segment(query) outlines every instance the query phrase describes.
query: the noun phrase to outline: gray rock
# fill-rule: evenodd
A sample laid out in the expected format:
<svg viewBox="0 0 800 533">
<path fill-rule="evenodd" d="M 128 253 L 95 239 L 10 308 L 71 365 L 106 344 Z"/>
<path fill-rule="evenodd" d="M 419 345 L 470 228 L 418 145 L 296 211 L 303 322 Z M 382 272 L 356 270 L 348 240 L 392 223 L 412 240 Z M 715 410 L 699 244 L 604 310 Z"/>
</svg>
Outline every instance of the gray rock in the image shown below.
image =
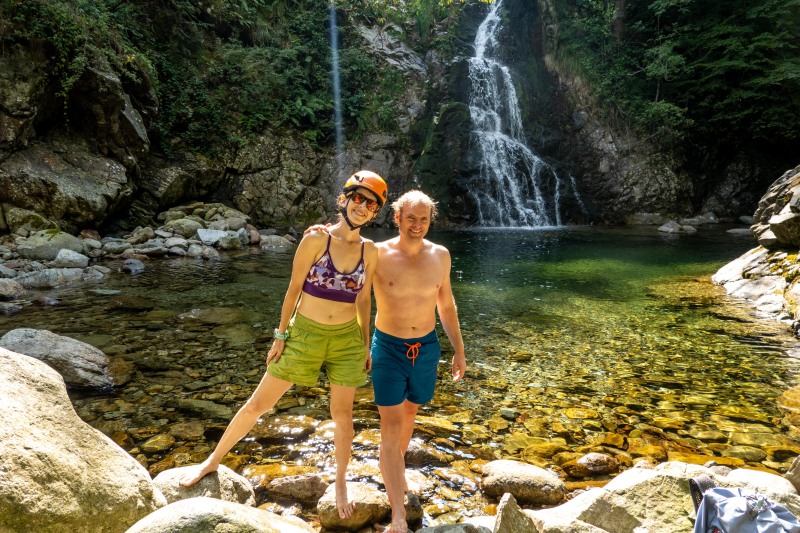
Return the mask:
<svg viewBox="0 0 800 533">
<path fill-rule="evenodd" d="M 197 229 L 197 235 L 201 242 L 206 245 L 212 246 L 216 244 L 219 240 L 227 235 L 227 231 L 220 229 Z"/>
<path fill-rule="evenodd" d="M 0 340 L 0 346 L 12 351 L 30 356 L 40 360 L 57 371 L 68 385 L 72 386 L 102 389 L 112 387 L 114 383 L 108 369 L 109 359 L 102 351 L 84 342 L 48 331 L 29 328 L 19 328 L 7 332 Z"/>
<path fill-rule="evenodd" d="M 169 469 L 162 472 L 155 477 L 153 482 L 158 487 L 169 503 L 191 498 L 202 497 L 209 497 L 250 506 L 255 506 L 256 501 L 254 491 L 248 480 L 224 465 L 220 465 L 217 471 L 209 474 L 193 485 L 186 487 L 180 485 L 180 477 L 194 467 L 184 467 Z"/>
<path fill-rule="evenodd" d="M 26 292 L 25 288 L 16 281 L 11 279 L 0 279 L 0 301 L 5 300 L 13 300 L 23 296 Z"/>
<path fill-rule="evenodd" d="M 317 474 L 300 474 L 302 475 L 288 476 L 274 479 L 269 482 L 267 489 L 272 497 L 282 498 L 304 502 L 317 502 L 324 494 L 329 485 Z"/>
<path fill-rule="evenodd" d="M 67 394 L 63 381 L 56 371 L 34 358 L 0 348 L 0 417 L 4 422 L 0 426 L 0 452 L 4 474 L 0 479 L 0 531 L 59 533 L 66 531 L 78 533 L 121 531 L 167 503 L 153 483 L 146 469 L 107 437 L 81 420 L 76 413 Z"/>
<path fill-rule="evenodd" d="M 331 484 L 317 504 L 317 510 L 322 526 L 326 528 L 337 529 L 346 529 L 352 531 L 356 531 L 366 526 L 377 523 L 389 514 L 390 508 L 387 496 L 377 489 L 360 483 L 348 482 L 347 487 L 350 500 L 356 504 L 353 515 L 348 518 L 340 518 L 336 504 L 335 491 L 335 484 Z"/>
<path fill-rule="evenodd" d="M 136 259 L 125 259 L 121 268 L 121 272 L 126 272 L 132 274 L 138 274 L 144 271 L 145 267 L 143 262 Z"/>
<path fill-rule="evenodd" d="M 555 475 L 541 468 L 529 464 L 511 460 L 498 460 L 487 463 L 483 468 L 484 477 L 482 485 L 485 493 L 491 497 L 500 498 L 506 493 L 511 493 L 517 501 L 539 505 L 551 505 L 561 503 L 567 492 L 564 483 Z"/>
<path fill-rule="evenodd" d="M 79 268 L 52 268 L 19 274 L 15 279 L 22 286 L 29 289 L 44 289 L 56 287 L 64 284 L 82 279 L 84 271 Z"/>
<path fill-rule="evenodd" d="M 267 511 L 244 505 L 206 497 L 199 497 L 174 502 L 142 519 L 129 528 L 126 533 L 195 533 L 210 532 L 249 533 L 314 533 L 314 529 L 297 517 L 284 517 Z"/>
<path fill-rule="evenodd" d="M 522 512 L 513 496 L 508 492 L 501 497 L 497 510 L 495 527 L 493 533 L 509 533 L 532 532 L 536 530 L 532 519 Z"/>
<path fill-rule="evenodd" d="M 89 262 L 89 258 L 83 254 L 66 249 L 61 249 L 51 265 L 57 268 L 84 268 L 88 266 Z"/>
<path fill-rule="evenodd" d="M 29 259 L 51 261 L 55 259 L 58 254 L 62 249 L 67 249 L 80 253 L 84 253 L 84 247 L 81 239 L 67 233 L 56 230 L 47 230 L 34 233 L 17 246 L 17 252 L 22 258 Z"/>
</svg>

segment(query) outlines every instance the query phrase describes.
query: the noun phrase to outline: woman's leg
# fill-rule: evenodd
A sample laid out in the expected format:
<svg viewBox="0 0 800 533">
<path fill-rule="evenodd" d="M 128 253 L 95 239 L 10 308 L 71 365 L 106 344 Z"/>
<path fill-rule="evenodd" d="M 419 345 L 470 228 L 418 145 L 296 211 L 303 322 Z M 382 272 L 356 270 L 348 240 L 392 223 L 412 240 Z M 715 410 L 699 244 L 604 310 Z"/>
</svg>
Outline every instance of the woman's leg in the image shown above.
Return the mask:
<svg viewBox="0 0 800 533">
<path fill-rule="evenodd" d="M 216 471 L 224 455 L 230 451 L 236 443 L 250 431 L 260 416 L 272 408 L 288 389 L 292 386 L 291 382 L 279 379 L 265 373 L 260 383 L 249 399 L 239 410 L 229 424 L 215 449 L 203 463 L 196 465 L 185 473 L 180 480 L 180 485 L 189 486 L 197 482 L 208 473 Z"/>
<path fill-rule="evenodd" d="M 353 513 L 353 504 L 349 501 L 346 484 L 346 473 L 351 456 L 354 433 L 352 411 L 356 387 L 347 387 L 331 383 L 331 392 L 330 410 L 334 425 L 334 438 L 336 469 L 336 498 L 338 511 L 341 518 L 349 518 Z"/>
</svg>

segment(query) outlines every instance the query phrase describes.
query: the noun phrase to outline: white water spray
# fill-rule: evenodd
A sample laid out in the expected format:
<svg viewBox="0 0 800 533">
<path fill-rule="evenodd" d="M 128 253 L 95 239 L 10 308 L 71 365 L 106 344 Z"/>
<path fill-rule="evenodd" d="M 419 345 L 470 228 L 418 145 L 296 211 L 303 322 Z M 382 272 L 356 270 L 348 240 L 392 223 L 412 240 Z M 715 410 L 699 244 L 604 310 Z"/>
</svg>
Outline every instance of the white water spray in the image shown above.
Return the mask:
<svg viewBox="0 0 800 533">
<path fill-rule="evenodd" d="M 329 13 L 330 37 L 332 60 L 332 78 L 334 105 L 335 135 L 336 139 L 336 156 L 337 176 L 343 177 L 342 161 L 344 140 L 342 121 L 340 75 L 338 45 L 338 33 L 336 12 L 333 0 L 331 0 L 328 7 Z"/>
<path fill-rule="evenodd" d="M 559 205 L 563 191 L 568 187 L 574 188 L 574 182 L 562 183 L 556 171 L 527 147 L 517 93 L 508 67 L 496 59 L 498 44 L 497 36 L 501 21 L 498 13 L 504 0 L 496 0 L 485 19 L 479 27 L 474 44 L 475 54 L 469 61 L 469 75 L 471 86 L 469 105 L 473 128 L 472 137 L 480 153 L 480 171 L 471 184 L 470 192 L 477 206 L 478 225 L 518 227 L 561 225 Z"/>
</svg>

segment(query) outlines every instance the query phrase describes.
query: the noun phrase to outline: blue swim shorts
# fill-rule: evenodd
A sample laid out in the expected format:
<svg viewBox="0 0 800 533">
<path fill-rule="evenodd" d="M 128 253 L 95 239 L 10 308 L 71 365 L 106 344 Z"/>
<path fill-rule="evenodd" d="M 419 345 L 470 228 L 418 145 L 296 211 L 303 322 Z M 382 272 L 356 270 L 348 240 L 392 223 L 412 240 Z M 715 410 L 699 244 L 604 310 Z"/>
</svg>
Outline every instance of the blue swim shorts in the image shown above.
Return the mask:
<svg viewBox="0 0 800 533">
<path fill-rule="evenodd" d="M 401 404 L 405 400 L 418 404 L 425 404 L 433 398 L 437 375 L 437 368 L 441 353 L 438 336 L 435 330 L 420 338 L 404 339 L 392 336 L 382 332 L 375 328 L 371 345 L 372 367 L 372 379 L 375 401 L 378 406 L 392 406 Z"/>
</svg>

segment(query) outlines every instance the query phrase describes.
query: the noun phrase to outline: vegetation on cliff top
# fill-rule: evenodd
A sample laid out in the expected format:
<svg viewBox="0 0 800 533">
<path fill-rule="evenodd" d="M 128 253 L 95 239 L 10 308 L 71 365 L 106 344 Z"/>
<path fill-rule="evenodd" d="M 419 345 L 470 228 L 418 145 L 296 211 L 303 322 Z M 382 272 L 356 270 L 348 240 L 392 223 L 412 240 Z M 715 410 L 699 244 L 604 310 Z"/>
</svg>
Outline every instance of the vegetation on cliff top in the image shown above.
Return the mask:
<svg viewBox="0 0 800 533">
<path fill-rule="evenodd" d="M 560 0 L 554 3 L 558 8 L 558 47 L 562 62 L 569 64 L 588 81 L 593 93 L 610 120 L 634 126 L 667 146 L 678 145 L 707 154 L 727 155 L 742 150 L 780 159 L 782 164 L 796 165 L 800 124 L 800 0 L 590 0 Z"/>
<path fill-rule="evenodd" d="M 0 37 L 5 47 L 20 44 L 41 49 L 47 56 L 60 97 L 68 105 L 70 92 L 88 67 L 112 71 L 131 81 L 146 75 L 152 82 L 161 105 L 150 135 L 155 149 L 167 152 L 176 145 L 213 155 L 247 135 L 270 129 L 297 128 L 315 145 L 330 144 L 334 131 L 334 113 L 332 97 L 329 3 L 321 0 L 209 0 L 166 0 L 160 3 L 141 0 L 0 0 Z M 346 132 L 352 137 L 368 130 L 393 130 L 396 121 L 389 102 L 403 88 L 397 73 L 368 54 L 363 40 L 353 31 L 340 31 L 341 103 Z M 384 27 L 391 23 L 399 26 L 421 52 L 435 45 L 445 51 L 451 40 L 441 28 L 455 23 L 460 3 L 449 0 L 335 0 L 340 26 L 359 21 Z"/>
</svg>

